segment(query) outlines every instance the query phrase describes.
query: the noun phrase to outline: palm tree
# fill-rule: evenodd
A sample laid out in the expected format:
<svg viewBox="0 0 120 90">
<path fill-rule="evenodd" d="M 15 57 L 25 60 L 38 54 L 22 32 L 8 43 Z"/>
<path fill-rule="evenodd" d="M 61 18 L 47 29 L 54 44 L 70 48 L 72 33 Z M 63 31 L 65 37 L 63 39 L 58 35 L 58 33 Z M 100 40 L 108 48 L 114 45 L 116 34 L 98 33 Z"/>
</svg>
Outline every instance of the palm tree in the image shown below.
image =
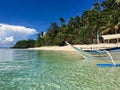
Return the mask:
<svg viewBox="0 0 120 90">
<path fill-rule="evenodd" d="M 120 4 L 120 0 L 116 0 L 116 3 L 119 4 Z"/>
<path fill-rule="evenodd" d="M 104 26 L 107 26 L 103 28 L 105 29 L 101 32 L 103 34 L 112 32 L 110 33 L 117 33 L 119 28 L 120 17 L 119 8 L 120 10 L 119 6 L 120 8 L 120 3 L 119 2 L 120 0 L 115 0 L 117 1 L 113 0 L 106 0 L 108 1 L 104 1 L 102 4 L 102 5 L 104 8 L 103 12 L 105 13 L 102 15 L 107 15 L 105 16 L 106 20 L 106 25 Z"/>
<path fill-rule="evenodd" d="M 93 9 L 95 9 L 97 11 L 101 10 L 100 9 L 100 5 L 98 1 L 99 0 L 95 0 L 94 4 L 93 5 Z"/>
<path fill-rule="evenodd" d="M 60 16 L 59 20 L 62 28 L 63 24 L 64 22 L 65 24 L 65 20 L 61 17 Z"/>
<path fill-rule="evenodd" d="M 75 24 L 74 18 L 72 16 L 69 21 L 68 26 L 71 26 L 69 27 L 74 28 Z"/>
<path fill-rule="evenodd" d="M 78 16 L 76 16 L 75 19 L 75 27 L 79 29 L 80 29 L 81 23 L 81 18 Z"/>
</svg>

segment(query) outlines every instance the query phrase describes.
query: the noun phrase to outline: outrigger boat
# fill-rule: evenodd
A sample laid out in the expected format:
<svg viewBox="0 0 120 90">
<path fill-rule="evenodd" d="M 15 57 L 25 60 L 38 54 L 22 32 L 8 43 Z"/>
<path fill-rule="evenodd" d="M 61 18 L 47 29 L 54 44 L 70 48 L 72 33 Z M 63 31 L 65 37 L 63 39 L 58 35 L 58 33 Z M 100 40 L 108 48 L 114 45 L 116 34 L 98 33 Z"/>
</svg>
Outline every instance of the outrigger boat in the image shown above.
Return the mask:
<svg viewBox="0 0 120 90">
<path fill-rule="evenodd" d="M 119 52 L 120 51 L 120 47 L 115 47 L 111 48 L 108 48 L 104 50 L 111 51 L 118 51 Z"/>
<path fill-rule="evenodd" d="M 92 57 L 94 59 L 99 59 L 97 58 L 92 56 L 90 53 L 86 52 L 80 48 L 72 46 L 72 45 L 67 42 L 65 43 L 74 49 L 82 55 L 84 59 L 91 58 Z M 120 64 L 116 64 L 113 59 L 110 53 L 108 52 L 110 51 L 104 50 L 104 54 L 105 52 L 110 58 L 112 63 L 108 64 L 110 63 L 106 64 L 96 64 L 96 66 L 101 67 L 120 67 Z"/>
</svg>

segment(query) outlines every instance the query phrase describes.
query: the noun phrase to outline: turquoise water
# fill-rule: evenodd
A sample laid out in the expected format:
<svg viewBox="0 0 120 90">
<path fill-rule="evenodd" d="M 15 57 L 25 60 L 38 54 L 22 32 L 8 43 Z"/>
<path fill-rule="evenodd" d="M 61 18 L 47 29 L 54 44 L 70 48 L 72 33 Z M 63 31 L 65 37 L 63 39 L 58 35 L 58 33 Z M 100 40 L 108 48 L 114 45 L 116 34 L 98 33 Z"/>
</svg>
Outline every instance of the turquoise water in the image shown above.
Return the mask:
<svg viewBox="0 0 120 90">
<path fill-rule="evenodd" d="M 0 90 L 120 90 L 120 68 L 110 68 L 108 67 L 100 68 L 95 65 L 98 63 L 111 63 L 111 61 L 109 60 L 98 60 L 88 59 L 86 60 L 82 59 L 80 55 L 76 52 L 65 52 L 59 51 L 61 52 L 55 51 L 44 51 L 26 50 L 6 49 L 0 49 Z M 113 53 L 114 57 L 119 57 L 120 53 L 115 53 L 116 52 Z M 116 63 L 120 63 L 120 61 L 116 59 L 115 61 Z"/>
</svg>

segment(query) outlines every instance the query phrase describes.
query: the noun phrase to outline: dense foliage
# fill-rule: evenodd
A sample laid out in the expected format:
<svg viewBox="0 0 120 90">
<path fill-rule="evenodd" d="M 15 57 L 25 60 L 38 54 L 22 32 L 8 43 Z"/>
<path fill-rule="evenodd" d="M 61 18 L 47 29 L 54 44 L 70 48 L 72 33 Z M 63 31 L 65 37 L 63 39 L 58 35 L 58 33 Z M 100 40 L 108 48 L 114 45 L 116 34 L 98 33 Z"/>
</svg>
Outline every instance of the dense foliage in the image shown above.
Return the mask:
<svg viewBox="0 0 120 90">
<path fill-rule="evenodd" d="M 34 40 L 30 40 L 32 39 L 28 40 L 23 40 L 19 41 L 15 44 L 13 48 L 30 48 L 34 47 L 36 41 Z"/>
<path fill-rule="evenodd" d="M 120 33 L 120 1 L 118 0 L 104 0 L 101 4 L 97 2 L 99 1 L 97 0 L 94 3 L 92 8 L 83 12 L 84 13 L 80 16 L 72 17 L 70 18 L 69 22 L 65 22 L 64 18 L 60 17 L 59 19 L 60 23 L 60 27 L 56 22 L 51 23 L 51 24 L 47 31 L 45 35 L 44 36 L 42 31 L 40 34 L 39 33 L 37 39 L 35 43 L 35 47 L 55 45 L 57 45 L 61 46 L 65 45 L 65 41 L 67 41 L 71 43 L 72 44 L 87 44 L 96 43 L 96 33 L 99 32 L 99 34 L 109 34 Z M 25 46 L 27 45 L 25 44 L 24 44 Z"/>
</svg>

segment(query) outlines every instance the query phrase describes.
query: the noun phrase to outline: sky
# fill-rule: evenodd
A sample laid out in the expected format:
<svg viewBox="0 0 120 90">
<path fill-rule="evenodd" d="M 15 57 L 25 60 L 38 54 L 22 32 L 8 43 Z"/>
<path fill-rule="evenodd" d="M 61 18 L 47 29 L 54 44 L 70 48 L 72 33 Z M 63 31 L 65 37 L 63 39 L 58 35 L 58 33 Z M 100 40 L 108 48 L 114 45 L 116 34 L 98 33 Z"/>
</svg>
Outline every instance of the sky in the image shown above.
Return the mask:
<svg viewBox="0 0 120 90">
<path fill-rule="evenodd" d="M 48 27 L 50 26 L 50 23 L 55 22 L 59 25 L 59 19 L 60 17 L 64 18 L 66 22 L 68 22 L 70 17 L 74 17 L 78 15 L 80 16 L 84 10 L 87 10 L 91 8 L 93 3 L 96 0 L 0 0 L 0 47 L 12 46 L 13 45 L 19 40 L 27 39 L 31 38 L 35 39 L 38 33 L 43 32 L 41 31 L 46 32 Z"/>
</svg>

